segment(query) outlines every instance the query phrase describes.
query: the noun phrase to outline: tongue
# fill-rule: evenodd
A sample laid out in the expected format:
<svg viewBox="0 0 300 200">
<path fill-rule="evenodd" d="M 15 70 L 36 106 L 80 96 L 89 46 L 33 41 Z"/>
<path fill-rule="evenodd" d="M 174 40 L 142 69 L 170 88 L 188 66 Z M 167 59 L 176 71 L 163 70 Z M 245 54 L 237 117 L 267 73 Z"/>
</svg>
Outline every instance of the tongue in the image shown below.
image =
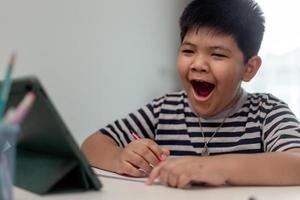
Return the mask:
<svg viewBox="0 0 300 200">
<path fill-rule="evenodd" d="M 214 87 L 213 85 L 209 83 L 204 82 L 196 85 L 198 86 L 195 88 L 198 95 L 203 97 L 207 97 L 210 94 Z"/>
<path fill-rule="evenodd" d="M 206 88 L 204 89 L 198 89 L 197 94 L 200 96 L 206 97 L 207 96 L 210 94 L 211 90 L 209 90 Z"/>
</svg>

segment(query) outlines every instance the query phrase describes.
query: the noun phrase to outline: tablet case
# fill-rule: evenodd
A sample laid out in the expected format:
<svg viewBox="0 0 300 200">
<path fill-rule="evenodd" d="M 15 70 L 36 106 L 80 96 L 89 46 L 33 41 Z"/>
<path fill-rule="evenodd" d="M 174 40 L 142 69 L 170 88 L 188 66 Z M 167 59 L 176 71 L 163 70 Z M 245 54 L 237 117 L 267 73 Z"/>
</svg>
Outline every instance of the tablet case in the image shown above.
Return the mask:
<svg viewBox="0 0 300 200">
<path fill-rule="evenodd" d="M 28 91 L 32 91 L 36 94 L 36 99 L 29 114 L 21 125 L 21 133 L 18 139 L 16 165 L 16 176 L 15 185 L 22 188 L 38 194 L 43 194 L 61 192 L 68 192 L 88 190 L 92 189 L 97 190 L 102 186 L 98 178 L 93 172 L 84 156 L 80 150 L 60 116 L 39 81 L 36 77 L 25 77 L 13 80 L 7 107 L 16 106 L 22 99 Z M 72 98 L 71 94 L 68 95 L 66 90 L 66 97 Z"/>
</svg>

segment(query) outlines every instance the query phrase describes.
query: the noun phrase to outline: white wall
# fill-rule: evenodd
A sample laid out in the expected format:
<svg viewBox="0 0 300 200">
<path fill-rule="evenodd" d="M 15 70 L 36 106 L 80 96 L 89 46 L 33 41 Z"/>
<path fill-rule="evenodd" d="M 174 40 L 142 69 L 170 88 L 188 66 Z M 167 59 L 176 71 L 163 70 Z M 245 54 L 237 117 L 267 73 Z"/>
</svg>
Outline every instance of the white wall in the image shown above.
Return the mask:
<svg viewBox="0 0 300 200">
<path fill-rule="evenodd" d="M 14 77 L 33 74 L 39 77 L 47 91 L 75 138 L 80 143 L 92 132 L 136 109 L 168 91 L 172 91 L 178 89 L 178 83 L 175 67 L 177 50 L 179 42 L 179 36 L 178 19 L 188 0 L 183 0 L 61 0 L 0 0 L 0 55 L 1 77 L 3 77 L 3 69 L 12 51 L 16 49 L 18 54 L 16 68 L 14 72 Z"/>
</svg>

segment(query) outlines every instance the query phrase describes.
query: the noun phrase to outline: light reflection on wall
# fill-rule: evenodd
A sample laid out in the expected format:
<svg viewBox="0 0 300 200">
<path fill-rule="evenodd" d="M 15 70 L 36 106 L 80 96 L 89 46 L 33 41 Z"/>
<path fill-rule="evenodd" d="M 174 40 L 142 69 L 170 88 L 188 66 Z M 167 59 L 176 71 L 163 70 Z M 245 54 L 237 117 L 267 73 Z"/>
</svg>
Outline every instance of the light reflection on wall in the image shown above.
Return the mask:
<svg viewBox="0 0 300 200">
<path fill-rule="evenodd" d="M 263 60 L 262 67 L 254 79 L 249 83 L 244 84 L 244 88 L 251 92 L 264 92 L 271 93 L 286 102 L 300 120 L 300 93 L 298 92 L 300 88 L 300 70 L 299 66 L 300 62 L 300 26 L 295 26 L 296 22 L 300 17 L 300 13 L 298 9 L 300 5 L 300 1 L 291 0 L 287 0 L 282 3 L 282 1 L 275 1 L 257 0 L 265 14 L 266 22 L 266 30 L 260 54 Z"/>
</svg>

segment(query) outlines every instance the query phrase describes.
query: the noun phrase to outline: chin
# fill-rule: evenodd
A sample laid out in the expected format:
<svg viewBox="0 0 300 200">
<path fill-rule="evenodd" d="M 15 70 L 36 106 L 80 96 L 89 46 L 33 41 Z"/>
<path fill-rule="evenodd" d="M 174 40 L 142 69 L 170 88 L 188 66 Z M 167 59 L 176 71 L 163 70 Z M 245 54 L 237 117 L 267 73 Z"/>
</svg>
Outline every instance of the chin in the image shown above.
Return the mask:
<svg viewBox="0 0 300 200">
<path fill-rule="evenodd" d="M 213 112 L 208 110 L 202 109 L 196 109 L 197 114 L 202 117 L 211 117 L 215 115 L 216 113 Z"/>
<path fill-rule="evenodd" d="M 208 109 L 208 106 L 203 103 L 202 102 L 200 106 L 198 102 L 193 98 L 193 94 L 188 94 L 188 98 L 191 105 L 192 106 L 192 110 L 197 114 L 202 116 L 209 117 L 214 115 L 214 112 L 210 109 Z"/>
</svg>

